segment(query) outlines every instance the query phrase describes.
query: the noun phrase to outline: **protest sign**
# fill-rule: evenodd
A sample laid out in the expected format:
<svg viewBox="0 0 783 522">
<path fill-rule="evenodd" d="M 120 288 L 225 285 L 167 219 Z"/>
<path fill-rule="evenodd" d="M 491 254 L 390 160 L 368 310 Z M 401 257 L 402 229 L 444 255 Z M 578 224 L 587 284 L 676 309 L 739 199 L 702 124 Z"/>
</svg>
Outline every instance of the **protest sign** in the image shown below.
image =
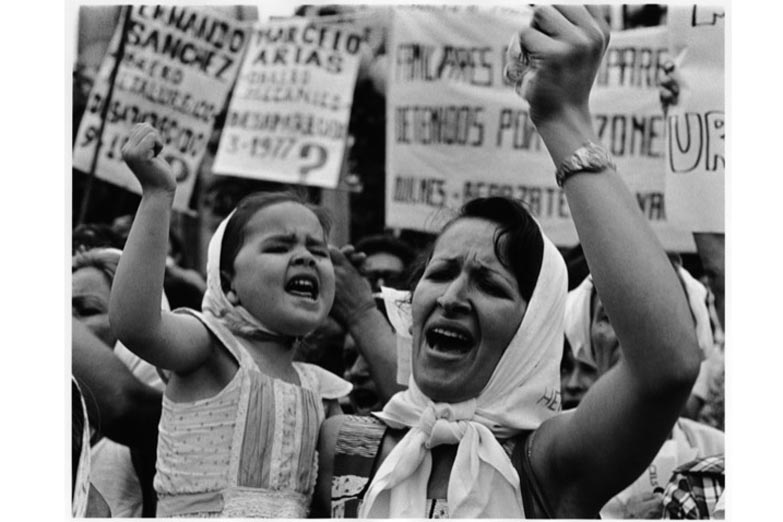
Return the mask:
<svg viewBox="0 0 783 522">
<path fill-rule="evenodd" d="M 659 87 L 663 64 L 669 59 L 667 31 L 665 25 L 616 32 L 611 35 L 610 43 L 599 71 L 591 95 L 590 105 L 596 131 L 602 143 L 610 151 L 621 175 L 636 198 L 641 210 L 666 250 L 695 253 L 695 244 L 691 233 L 671 222 L 668 216 L 668 204 L 665 186 L 665 121 L 659 97 Z"/>
<path fill-rule="evenodd" d="M 695 5 L 691 6 L 670 6 L 668 21 L 671 52 L 681 79 L 678 104 L 670 108 L 667 120 L 666 192 L 671 220 L 694 232 L 724 232 L 725 145 L 724 54 L 725 11 L 723 7 Z"/>
<path fill-rule="evenodd" d="M 508 40 L 531 20 L 529 11 L 413 9 L 395 10 L 390 41 L 390 63 L 387 98 L 387 157 L 386 220 L 388 226 L 434 232 L 463 202 L 478 196 L 501 195 L 513 197 L 524 203 L 556 244 L 570 247 L 578 241 L 563 189 L 556 186 L 552 162 L 530 119 L 527 102 L 519 98 L 502 76 Z M 681 251 L 694 251 L 691 235 L 667 224 L 664 200 L 664 123 L 658 96 L 659 65 L 665 59 L 667 48 L 665 28 L 653 28 L 614 34 L 594 87 L 590 105 L 599 137 L 614 156 L 619 169 L 666 248 Z"/>
<path fill-rule="evenodd" d="M 120 23 L 91 91 L 75 142 L 73 153 L 73 167 L 85 172 L 90 171 L 100 133 L 102 112 L 108 103 L 95 176 L 140 194 L 140 185 L 121 158 L 121 149 L 133 125 L 139 122 L 149 122 L 160 132 L 164 145 L 161 154 L 171 166 L 177 181 L 177 190 L 173 205 L 178 210 L 187 210 L 199 166 L 212 133 L 215 117 L 223 107 L 237 72 L 247 36 L 245 25 L 204 8 L 160 6 L 133 6 L 127 14 L 129 21 Z M 117 68 L 112 88 L 110 80 L 115 64 Z M 122 47 L 120 63 L 116 64 L 117 50 Z"/>
<path fill-rule="evenodd" d="M 282 182 L 331 188 L 337 187 L 342 163 L 363 35 L 348 25 L 324 24 L 312 19 L 298 18 L 259 23 L 254 27 L 229 107 L 214 166 L 214 173 Z"/>
</svg>

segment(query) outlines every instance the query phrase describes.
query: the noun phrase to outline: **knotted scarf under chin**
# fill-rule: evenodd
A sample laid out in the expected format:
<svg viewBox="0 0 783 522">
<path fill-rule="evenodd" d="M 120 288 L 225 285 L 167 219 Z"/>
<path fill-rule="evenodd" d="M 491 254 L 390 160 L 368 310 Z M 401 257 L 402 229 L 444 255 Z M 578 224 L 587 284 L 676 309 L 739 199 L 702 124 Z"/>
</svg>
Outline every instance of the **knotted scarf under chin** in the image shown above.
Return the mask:
<svg viewBox="0 0 783 522">
<path fill-rule="evenodd" d="M 418 422 L 395 447 L 381 465 L 366 495 L 359 516 L 363 518 L 424 518 L 426 511 L 426 490 L 432 467 L 431 449 L 442 444 L 457 445 L 457 450 L 448 485 L 447 497 L 450 518 L 494 518 L 525 515 L 521 501 L 519 477 L 510 460 L 490 429 L 476 419 L 476 399 L 457 404 L 431 403 L 421 412 Z M 394 414 L 384 412 L 376 414 L 391 426 L 405 426 L 397 421 Z"/>
</svg>

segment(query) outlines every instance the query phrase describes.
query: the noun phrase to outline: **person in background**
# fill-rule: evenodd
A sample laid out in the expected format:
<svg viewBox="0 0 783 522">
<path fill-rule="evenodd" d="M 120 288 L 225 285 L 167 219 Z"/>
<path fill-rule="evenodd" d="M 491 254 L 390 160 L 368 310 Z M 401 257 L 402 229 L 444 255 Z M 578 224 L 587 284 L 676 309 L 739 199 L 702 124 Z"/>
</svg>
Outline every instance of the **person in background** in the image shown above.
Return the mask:
<svg viewBox="0 0 783 522">
<path fill-rule="evenodd" d="M 403 241 L 387 234 L 377 234 L 362 238 L 354 246 L 355 252 L 360 256 L 356 259 L 362 259 L 357 266 L 359 272 L 369 283 L 376 305 L 385 317 L 384 301 L 378 297 L 382 286 L 401 290 L 406 289 L 408 276 L 415 257 L 415 250 Z M 380 411 L 392 394 L 380 393 L 372 374 L 372 368 L 358 346 L 353 336 L 349 334 L 346 338 L 343 351 L 346 368 L 344 378 L 354 385 L 345 412 L 360 415 L 366 415 L 373 411 Z M 344 281 L 342 285 L 346 288 L 365 288 L 357 282 L 353 284 Z M 347 331 L 348 318 L 336 311 L 342 322 Z M 343 278 L 357 277 L 346 267 Z M 391 386 L 391 391 L 395 392 L 401 390 L 403 385 Z M 393 345 L 396 358 L 396 346 L 388 342 L 390 350 Z M 385 342 L 377 336 L 375 342 Z M 341 301 L 352 296 L 341 297 Z M 369 299 L 365 292 L 364 299 Z"/>
<path fill-rule="evenodd" d="M 172 227 L 169 231 L 169 238 L 164 279 L 164 290 L 172 309 L 185 307 L 199 310 L 206 288 L 206 282 L 198 271 L 183 267 L 184 254 L 183 241 Z M 133 215 L 125 215 L 115 218 L 112 224 L 112 228 L 122 239 L 123 246 L 127 239 L 133 220 Z"/>
<path fill-rule="evenodd" d="M 589 388 L 598 378 L 597 371 L 594 364 L 590 361 L 576 357 L 567 339 L 565 340 L 564 347 L 560 366 L 561 384 L 561 397 L 563 410 L 569 410 L 577 407 Z"/>
<path fill-rule="evenodd" d="M 78 225 L 72 230 L 72 255 L 88 250 L 100 248 L 113 248 L 121 250 L 124 243 L 125 238 L 116 231 L 112 226 L 98 223 L 91 223 Z"/>
<path fill-rule="evenodd" d="M 346 245 L 340 249 L 332 248 L 332 257 L 335 267 L 336 283 L 335 304 L 326 322 L 311 336 L 307 337 L 306 352 L 302 356 L 305 360 L 333 371 L 339 359 L 342 376 L 353 385 L 352 392 L 340 402 L 344 412 L 362 415 L 381 409 L 387 400 L 404 387 L 396 382 L 397 354 L 396 339 L 385 313 L 384 303 L 380 296 L 381 286 L 401 288 L 405 285 L 407 272 L 414 257 L 414 250 L 403 241 L 386 234 L 365 237 L 355 245 Z M 374 364 L 368 363 L 366 352 L 374 360 Z"/>
<path fill-rule="evenodd" d="M 91 445 L 91 481 L 106 501 L 114 517 L 130 517 L 153 516 L 155 512 L 155 494 L 151 484 L 154 473 L 157 430 L 163 386 L 155 368 L 128 351 L 117 339 L 109 323 L 108 310 L 111 286 L 121 254 L 119 250 L 108 248 L 95 248 L 79 251 L 72 259 L 72 315 L 79 322 L 72 339 L 72 351 L 74 371 L 80 378 L 90 406 L 95 402 L 104 403 L 102 408 L 95 407 L 93 426 L 96 432 Z M 110 432 L 112 437 L 103 432 L 105 422 L 114 423 L 106 410 L 106 403 L 115 408 L 127 408 L 129 420 L 136 424 L 126 433 Z M 107 368 L 117 363 L 124 364 L 132 378 L 123 380 L 122 394 L 100 381 L 105 368 L 95 363 L 101 360 Z M 97 339 L 91 339 L 85 335 L 80 325 L 85 326 Z M 127 444 L 114 440 L 118 437 L 130 437 Z M 130 435 L 136 430 L 142 430 L 143 438 Z"/>
<path fill-rule="evenodd" d="M 413 248 L 403 241 L 389 234 L 378 234 L 364 237 L 354 244 L 355 251 L 362 253 L 366 256 L 359 270 L 370 282 L 373 292 L 379 292 L 381 286 L 405 290 L 407 283 L 406 277 L 415 258 L 416 254 Z"/>
<path fill-rule="evenodd" d="M 623 359 L 622 347 L 610 319 L 592 282 L 592 278 L 588 276 L 576 289 L 569 293 L 566 308 L 566 338 L 574 364 L 572 373 L 563 382 L 564 405 L 567 396 L 571 402 L 571 407 L 576 407 L 574 397 L 585 393 Z M 720 430 L 681 416 L 676 422 L 668 438 L 643 474 L 633 483 L 609 501 L 600 511 L 601 518 L 661 518 L 663 511 L 663 498 L 661 494 L 671 474 L 677 466 L 694 459 L 724 453 L 724 434 Z M 698 339 L 703 349 L 708 349 L 712 339 L 706 307 L 701 294 L 694 298 L 693 293 L 698 289 L 689 287 L 695 280 L 683 285 L 690 302 Z M 685 270 L 679 267 L 681 277 L 690 277 L 681 275 Z"/>
<path fill-rule="evenodd" d="M 567 330 L 563 358 L 561 362 L 561 380 L 564 410 L 575 407 L 587 389 L 598 377 L 593 359 L 590 352 L 571 345 L 571 342 L 583 343 L 580 339 L 588 339 L 587 331 L 592 310 L 587 304 L 595 292 L 588 271 L 586 277 L 582 277 L 569 293 L 567 309 L 566 326 Z M 680 416 L 701 421 L 704 407 L 711 393 L 710 382 L 717 351 L 715 333 L 716 325 L 708 306 L 710 294 L 707 288 L 690 274 L 682 265 L 680 256 L 674 253 L 667 253 L 669 258 L 675 268 L 688 297 L 692 315 L 695 321 L 697 333 L 704 356 L 698 378 Z M 569 265 L 569 287 L 572 280 L 572 269 L 583 264 L 586 270 L 586 264 L 580 262 Z M 721 429 L 722 427 L 707 423 Z"/>
<path fill-rule="evenodd" d="M 90 452 L 90 424 L 86 406 L 81 390 L 76 380 L 72 374 L 71 381 L 71 387 L 72 437 L 71 441 L 72 453 L 71 467 L 72 471 L 72 518 L 107 518 L 111 516 L 111 511 L 105 500 L 92 484 L 90 480 L 91 457 Z"/>
<path fill-rule="evenodd" d="M 722 454 L 695 459 L 676 468 L 662 494 L 663 514 L 663 519 L 725 519 L 725 459 Z"/>
<path fill-rule="evenodd" d="M 725 347 L 724 343 L 725 321 L 725 233 L 698 233 L 694 232 L 693 237 L 704 271 L 713 304 L 719 324 L 716 330 L 720 332 L 717 347 L 707 360 L 708 374 L 706 380 L 707 395 L 704 399 L 704 404 L 699 412 L 698 419 L 722 430 L 725 420 L 724 412 L 725 390 Z M 660 80 L 659 94 L 663 115 L 667 116 L 670 108 L 678 104 L 683 80 L 673 61 L 667 61 L 663 66 L 663 74 Z"/>
</svg>

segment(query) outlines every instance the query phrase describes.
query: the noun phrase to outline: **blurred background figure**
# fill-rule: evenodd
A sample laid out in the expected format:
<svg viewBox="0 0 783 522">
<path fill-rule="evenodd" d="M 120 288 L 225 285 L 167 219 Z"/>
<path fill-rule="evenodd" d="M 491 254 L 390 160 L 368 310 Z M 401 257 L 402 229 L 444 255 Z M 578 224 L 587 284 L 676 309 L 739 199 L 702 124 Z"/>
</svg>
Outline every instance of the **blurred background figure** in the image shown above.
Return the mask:
<svg viewBox="0 0 783 522">
<path fill-rule="evenodd" d="M 340 403 L 343 411 L 350 414 L 365 415 L 381 409 L 391 395 L 402 388 L 396 381 L 397 352 L 395 334 L 385 314 L 384 303 L 380 296 L 380 286 L 401 289 L 406 289 L 408 275 L 416 253 L 415 249 L 403 241 L 388 234 L 376 234 L 360 239 L 355 246 L 347 245 L 341 249 L 332 248 L 332 256 L 335 267 L 336 283 L 335 303 L 327 321 L 303 343 L 300 359 L 319 365 L 343 377 L 354 385 L 351 394 Z M 376 374 L 372 375 L 367 357 L 368 349 L 382 356 L 376 363 Z"/>
<path fill-rule="evenodd" d="M 576 407 L 587 390 L 604 375 L 611 371 L 623 358 L 621 347 L 609 317 L 592 282 L 592 278 L 588 276 L 568 295 L 566 307 L 566 348 L 561 366 L 561 383 L 564 409 Z M 646 471 L 632 484 L 608 502 L 601 511 L 601 518 L 661 518 L 663 514 L 663 491 L 673 471 L 680 466 L 694 459 L 724 454 L 724 435 L 722 431 L 688 418 L 680 416 L 669 437 Z M 704 352 L 711 350 L 714 343 L 706 303 L 706 289 L 681 267 L 673 263 L 689 301 L 700 346 Z M 700 386 L 699 378 L 694 388 Z"/>
<path fill-rule="evenodd" d="M 111 516 L 111 512 L 105 500 L 90 482 L 91 456 L 90 451 L 90 424 L 87 410 L 81 390 L 73 374 L 71 379 L 72 417 L 72 438 L 71 442 L 72 454 L 72 517 L 77 518 L 105 518 Z"/>
<path fill-rule="evenodd" d="M 598 379 L 598 373 L 595 367 L 591 362 L 581 358 L 577 359 L 572 348 L 566 339 L 564 346 L 563 355 L 561 361 L 561 402 L 563 410 L 568 410 L 576 407 L 581 401 L 588 389 Z"/>
<path fill-rule="evenodd" d="M 72 232 L 72 254 L 96 248 L 115 248 L 121 250 L 124 244 L 124 237 L 119 234 L 112 226 L 106 224 L 92 223 L 75 226 Z"/>
<path fill-rule="evenodd" d="M 183 241 L 172 227 L 169 232 L 169 242 L 164 279 L 164 291 L 172 310 L 183 307 L 200 309 L 206 288 L 206 282 L 203 276 L 196 270 L 185 268 L 185 251 Z M 112 228 L 122 239 L 123 246 L 128 236 L 133 219 L 133 215 L 125 215 L 115 218 L 112 224 Z"/>
<path fill-rule="evenodd" d="M 663 492 L 663 519 L 725 519 L 725 460 L 723 455 L 716 455 L 697 459 L 682 465 L 676 469 Z"/>
<path fill-rule="evenodd" d="M 355 244 L 356 251 L 364 254 L 366 257 L 359 270 L 369 282 L 376 299 L 376 305 L 385 313 L 383 301 L 376 296 L 382 286 L 403 290 L 407 288 L 407 281 L 415 255 L 414 249 L 403 241 L 387 234 L 378 234 L 364 237 Z M 380 394 L 370 372 L 370 366 L 358 348 L 352 335 L 347 335 L 344 351 L 345 371 L 344 378 L 353 384 L 353 389 L 349 397 L 350 405 L 344 408 L 357 415 L 366 415 L 373 411 L 381 410 L 388 399 Z"/>
<path fill-rule="evenodd" d="M 701 376 L 697 386 L 701 393 L 697 417 L 701 421 L 722 430 L 724 426 L 725 374 L 725 340 L 724 336 L 725 316 L 725 233 L 700 233 L 694 232 L 693 237 L 703 270 L 702 280 L 708 291 L 707 299 L 715 341 L 715 347 L 705 360 L 706 376 Z M 662 65 L 663 73 L 660 79 L 659 97 L 663 114 L 667 116 L 669 108 L 679 103 L 680 86 L 682 79 L 673 61 L 668 61 Z M 690 401 L 690 406 L 694 407 L 694 401 Z"/>
<path fill-rule="evenodd" d="M 379 292 L 381 286 L 402 289 L 406 288 L 408 270 L 415 257 L 415 252 L 412 247 L 403 241 L 387 234 L 377 234 L 362 238 L 355 245 L 356 251 L 366 254 L 366 259 L 359 269 L 369 281 L 374 292 Z"/>
<path fill-rule="evenodd" d="M 157 437 L 157 425 L 160 415 L 163 384 L 154 367 L 134 355 L 119 342 L 109 323 L 108 306 L 111 288 L 121 252 L 113 248 L 88 248 L 82 243 L 72 260 L 72 314 L 73 318 L 72 353 L 73 374 L 82 388 L 93 429 L 87 449 L 90 453 L 90 481 L 108 505 L 113 517 L 130 517 L 153 516 L 155 512 L 155 496 L 152 485 L 155 467 L 155 452 Z"/>
</svg>

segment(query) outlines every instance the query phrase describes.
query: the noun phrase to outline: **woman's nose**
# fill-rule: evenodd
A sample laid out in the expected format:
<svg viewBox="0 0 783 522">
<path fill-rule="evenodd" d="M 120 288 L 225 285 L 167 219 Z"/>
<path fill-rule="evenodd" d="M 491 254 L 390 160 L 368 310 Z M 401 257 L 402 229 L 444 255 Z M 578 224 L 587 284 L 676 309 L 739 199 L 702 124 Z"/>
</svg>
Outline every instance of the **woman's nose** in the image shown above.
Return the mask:
<svg viewBox="0 0 783 522">
<path fill-rule="evenodd" d="M 566 381 L 566 388 L 572 391 L 577 390 L 583 387 L 579 374 L 579 371 L 575 368 L 569 375 Z"/>
<path fill-rule="evenodd" d="M 449 283 L 444 293 L 435 301 L 448 313 L 453 313 L 468 312 L 470 308 L 469 302 L 466 298 L 466 282 L 464 277 L 460 276 Z"/>
</svg>

